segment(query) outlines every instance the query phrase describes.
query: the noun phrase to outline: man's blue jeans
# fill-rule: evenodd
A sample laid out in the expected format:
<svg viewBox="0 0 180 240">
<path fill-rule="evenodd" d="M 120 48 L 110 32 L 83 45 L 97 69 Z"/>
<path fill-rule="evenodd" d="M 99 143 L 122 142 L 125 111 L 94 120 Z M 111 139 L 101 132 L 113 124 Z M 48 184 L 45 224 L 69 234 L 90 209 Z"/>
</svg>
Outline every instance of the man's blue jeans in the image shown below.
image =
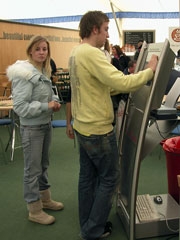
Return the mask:
<svg viewBox="0 0 180 240">
<path fill-rule="evenodd" d="M 107 134 L 103 135 L 94 135 L 86 136 L 82 135 L 76 131 L 77 136 L 79 145 L 80 157 L 80 164 L 79 187 L 79 215 L 81 231 L 81 234 L 84 239 L 91 240 L 99 238 L 103 234 L 105 225 L 110 211 L 112 206 L 112 201 L 113 197 L 119 178 L 118 155 L 117 144 L 115 135 L 113 131 Z"/>
</svg>

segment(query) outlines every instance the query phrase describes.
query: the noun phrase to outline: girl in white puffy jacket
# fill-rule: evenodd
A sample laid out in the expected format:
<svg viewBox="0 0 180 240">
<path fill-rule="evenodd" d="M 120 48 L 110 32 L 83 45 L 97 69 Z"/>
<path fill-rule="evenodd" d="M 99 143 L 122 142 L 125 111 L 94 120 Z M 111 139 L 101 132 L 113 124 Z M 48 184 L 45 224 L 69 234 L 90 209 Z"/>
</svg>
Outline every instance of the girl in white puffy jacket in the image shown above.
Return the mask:
<svg viewBox="0 0 180 240">
<path fill-rule="evenodd" d="M 51 72 L 50 67 L 50 49 L 49 42 L 43 36 L 34 36 L 30 41 L 26 51 L 27 52 L 28 60 L 24 61 L 18 61 L 7 68 L 7 75 L 12 84 L 13 109 L 19 117 L 20 121 L 20 130 L 24 155 L 24 198 L 28 205 L 29 213 L 29 220 L 43 224 L 50 224 L 54 222 L 55 218 L 45 213 L 42 209 L 45 208 L 55 210 L 59 210 L 63 209 L 63 204 L 60 202 L 56 202 L 52 200 L 49 188 L 47 169 L 49 165 L 49 148 L 51 140 L 51 117 L 53 112 L 59 111 L 61 105 L 57 96 L 53 94 L 50 76 Z"/>
</svg>

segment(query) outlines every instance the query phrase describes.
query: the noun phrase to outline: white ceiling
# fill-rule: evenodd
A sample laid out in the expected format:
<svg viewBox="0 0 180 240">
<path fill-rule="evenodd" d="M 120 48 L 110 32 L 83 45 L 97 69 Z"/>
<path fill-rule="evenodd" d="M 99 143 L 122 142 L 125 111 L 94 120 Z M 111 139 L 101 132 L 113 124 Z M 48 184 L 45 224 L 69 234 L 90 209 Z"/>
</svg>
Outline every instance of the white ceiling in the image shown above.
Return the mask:
<svg viewBox="0 0 180 240">
<path fill-rule="evenodd" d="M 179 7 L 180 1 L 178 0 L 112 0 L 115 5 L 120 9 L 123 11 L 127 11 L 144 12 L 177 12 L 179 11 Z"/>
<path fill-rule="evenodd" d="M 35 18 L 46 17 L 69 16 L 76 15 L 81 15 L 90 10 L 100 10 L 104 12 L 111 12 L 111 9 L 109 0 L 49 0 L 32 0 L 28 1 L 22 0 L 0 0 L 1 5 L 0 18 L 1 19 Z M 148 12 L 179 12 L 180 0 L 112 0 L 115 6 L 122 11 Z"/>
</svg>

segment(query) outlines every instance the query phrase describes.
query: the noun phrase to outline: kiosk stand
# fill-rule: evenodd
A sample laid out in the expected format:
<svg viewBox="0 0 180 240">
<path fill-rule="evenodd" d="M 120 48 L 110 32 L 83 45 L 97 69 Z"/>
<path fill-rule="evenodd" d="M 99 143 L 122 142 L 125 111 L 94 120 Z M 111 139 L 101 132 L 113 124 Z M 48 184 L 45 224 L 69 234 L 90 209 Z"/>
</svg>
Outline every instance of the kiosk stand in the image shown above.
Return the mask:
<svg viewBox="0 0 180 240">
<path fill-rule="evenodd" d="M 159 220 L 143 223 L 139 221 L 136 215 L 136 208 L 137 190 L 139 174 L 141 162 L 155 147 L 159 143 L 168 136 L 171 131 L 177 126 L 178 122 L 175 107 L 168 107 L 162 114 L 162 110 L 155 111 L 160 108 L 169 78 L 170 72 L 174 63 L 175 55 L 170 48 L 170 45 L 167 39 L 164 43 L 150 44 L 143 43 L 142 49 L 139 56 L 136 68 L 136 72 L 144 69 L 150 59 L 152 54 L 156 54 L 159 58 L 157 68 L 153 80 L 134 93 L 130 94 L 125 109 L 120 129 L 119 140 L 118 145 L 119 149 L 120 169 L 120 182 L 117 197 L 116 210 L 121 219 L 130 240 L 137 238 L 143 238 L 171 234 L 175 234 L 170 229 L 178 229 L 178 223 L 179 219 L 178 212 L 179 206 L 170 195 L 162 195 L 163 203 L 158 211 L 163 214 Z M 171 228 L 167 227 L 166 220 L 170 220 L 170 224 Z M 162 115 L 159 120 L 158 114 Z"/>
</svg>

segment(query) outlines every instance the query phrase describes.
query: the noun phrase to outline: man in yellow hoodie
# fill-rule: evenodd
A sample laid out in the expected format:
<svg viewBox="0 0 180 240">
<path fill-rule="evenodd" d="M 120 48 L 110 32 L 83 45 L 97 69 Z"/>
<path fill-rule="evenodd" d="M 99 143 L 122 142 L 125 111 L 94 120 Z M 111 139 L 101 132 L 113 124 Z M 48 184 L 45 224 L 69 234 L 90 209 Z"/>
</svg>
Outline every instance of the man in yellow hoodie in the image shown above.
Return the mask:
<svg viewBox="0 0 180 240">
<path fill-rule="evenodd" d="M 109 19 L 105 14 L 100 11 L 89 11 L 81 18 L 80 25 L 80 36 L 82 40 L 81 44 L 74 48 L 69 59 L 69 66 L 71 82 L 71 99 L 72 115 L 74 120 L 73 127 L 76 133 L 79 145 L 80 157 L 79 192 L 79 216 L 81 231 L 81 237 L 85 240 L 96 240 L 107 236 L 111 233 L 112 227 L 111 223 L 107 221 L 110 210 L 112 206 L 112 198 L 119 180 L 118 153 L 116 139 L 113 129 L 112 123 L 114 118 L 113 113 L 113 108 L 111 98 L 111 94 L 126 93 L 135 91 L 152 79 L 157 65 L 157 57 L 153 55 L 147 67 L 147 69 L 136 74 L 130 75 L 125 75 L 116 69 L 113 65 L 109 63 L 105 55 L 100 49 L 104 45 L 107 38 L 109 37 L 108 30 Z"/>
</svg>

